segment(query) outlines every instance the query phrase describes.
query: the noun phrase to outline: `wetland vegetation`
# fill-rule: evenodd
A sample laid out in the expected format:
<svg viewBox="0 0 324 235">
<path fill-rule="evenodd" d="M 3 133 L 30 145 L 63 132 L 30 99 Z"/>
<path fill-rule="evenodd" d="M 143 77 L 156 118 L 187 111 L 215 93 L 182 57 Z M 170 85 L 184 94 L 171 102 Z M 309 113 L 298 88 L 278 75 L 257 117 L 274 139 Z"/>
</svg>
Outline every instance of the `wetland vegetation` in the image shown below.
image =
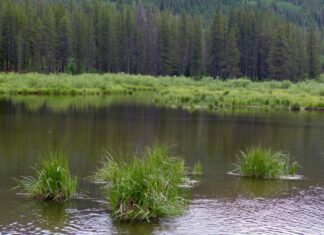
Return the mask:
<svg viewBox="0 0 324 235">
<path fill-rule="evenodd" d="M 149 221 L 163 217 L 175 216 L 183 213 L 188 204 L 187 192 L 180 186 L 188 183 L 188 170 L 185 166 L 184 159 L 171 155 L 167 147 L 155 144 L 153 148 L 148 148 L 144 153 L 136 154 L 132 160 L 126 163 L 119 160 L 114 155 L 110 154 L 103 163 L 101 168 L 96 173 L 94 178 L 98 180 L 107 182 L 106 190 L 108 195 L 113 217 L 118 220 L 143 221 Z"/>
<path fill-rule="evenodd" d="M 246 79 L 224 80 L 205 78 L 198 81 L 189 78 L 181 77 L 157 77 L 138 75 L 116 74 L 86 74 L 74 76 L 66 74 L 57 74 L 47 75 L 31 73 L 27 74 L 5 73 L 0 73 L 0 94 L 5 95 L 74 95 L 96 95 L 119 94 L 142 94 L 149 91 L 148 96 L 152 96 L 156 104 L 171 107 L 182 107 L 188 109 L 208 109 L 212 110 L 222 108 L 263 108 L 297 110 L 320 110 L 324 109 L 324 76 L 318 80 L 306 80 L 301 82 L 293 83 L 289 81 L 270 81 L 256 82 Z"/>
<path fill-rule="evenodd" d="M 253 147 L 245 151 L 241 151 L 238 155 L 238 161 L 236 165 L 237 167 L 236 171 L 242 176 L 248 177 L 268 179 L 278 179 L 283 176 L 294 176 L 297 172 L 300 166 L 297 162 L 291 162 L 290 156 L 281 152 L 275 152 L 270 149 L 264 149 L 260 147 Z"/>
<path fill-rule="evenodd" d="M 76 191 L 77 183 L 77 179 L 71 176 L 69 168 L 68 157 L 61 152 L 52 150 L 45 155 L 44 155 L 41 163 L 35 170 L 35 176 L 22 177 L 21 179 L 18 179 L 18 184 L 17 188 L 22 190 L 22 193 L 25 193 L 28 197 L 43 201 L 65 201 L 71 199 L 71 197 L 75 195 Z"/>
<path fill-rule="evenodd" d="M 51 233 L 58 234 L 100 233 L 119 234 L 268 234 L 273 232 L 282 233 L 314 234 L 324 230 L 323 145 L 323 112 L 306 112 L 324 110 L 324 0 L 60 0 L 0 0 L 0 233 L 17 234 Z M 42 155 L 41 162 L 33 169 L 29 169 L 37 160 L 35 153 L 47 147 L 69 150 L 70 156 L 54 149 Z M 303 166 L 302 173 L 308 180 L 282 180 L 299 178 L 300 165 L 284 152 L 291 152 Z M 103 149 L 110 149 L 98 170 L 98 154 Z M 164 145 L 154 143 L 154 139 L 176 145 L 174 154 Z M 280 152 L 256 146 L 256 143 L 284 150 Z M 225 173 L 237 159 L 234 172 Z M 247 151 L 241 151 L 235 160 L 235 152 L 247 146 Z M 114 154 L 115 149 L 122 149 L 122 154 Z M 15 184 L 20 193 L 11 191 Z M 80 177 L 79 195 L 75 198 Z"/>
<path fill-rule="evenodd" d="M 192 172 L 192 173 L 194 176 L 198 176 L 202 174 L 203 170 L 203 167 L 201 163 L 199 162 L 197 162 L 194 166 Z"/>
</svg>

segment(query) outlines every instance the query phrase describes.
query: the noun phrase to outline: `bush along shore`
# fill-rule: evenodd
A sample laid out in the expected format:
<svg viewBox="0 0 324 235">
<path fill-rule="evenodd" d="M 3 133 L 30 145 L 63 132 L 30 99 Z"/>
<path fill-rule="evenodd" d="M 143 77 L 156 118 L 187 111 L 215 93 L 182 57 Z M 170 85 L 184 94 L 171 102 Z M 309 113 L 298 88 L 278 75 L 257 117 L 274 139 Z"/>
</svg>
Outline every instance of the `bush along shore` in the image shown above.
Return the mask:
<svg viewBox="0 0 324 235">
<path fill-rule="evenodd" d="M 324 110 L 324 76 L 317 80 L 307 80 L 297 83 L 293 83 L 289 81 L 270 81 L 256 82 L 246 79 L 236 79 L 223 81 L 218 79 L 204 78 L 198 81 L 189 78 L 181 77 L 157 77 L 137 75 L 117 74 L 85 74 L 76 76 L 65 74 L 52 74 L 48 75 L 32 73 L 25 74 L 9 73 L 0 73 L 0 94 L 5 95 L 96 95 L 123 94 L 136 94 L 146 92 L 151 92 L 146 94 L 154 99 L 156 104 L 171 107 L 180 107 L 188 109 L 208 109 L 212 110 L 222 108 L 258 108 L 287 109 L 295 111 L 304 110 Z"/>
<path fill-rule="evenodd" d="M 35 168 L 35 176 L 23 177 L 17 180 L 19 185 L 15 188 L 22 190 L 21 191 L 29 197 L 35 199 L 43 201 L 66 201 L 71 199 L 75 195 L 76 191 L 77 183 L 77 179 L 72 177 L 69 170 L 68 157 L 59 151 L 51 151 L 42 157 L 44 157 L 39 167 Z"/>
<path fill-rule="evenodd" d="M 136 155 L 130 162 L 119 162 L 111 153 L 103 163 L 101 168 L 94 174 L 94 179 L 107 182 L 105 189 L 109 198 L 110 206 L 112 211 L 112 215 L 115 220 L 119 220 L 141 222 L 147 222 L 158 219 L 162 217 L 170 217 L 180 215 L 184 212 L 189 202 L 188 193 L 183 186 L 191 183 L 188 177 L 189 172 L 184 163 L 183 159 L 170 155 L 167 147 L 160 145 L 155 145 L 153 148 L 149 148 L 143 153 Z"/>
<path fill-rule="evenodd" d="M 275 152 L 270 149 L 264 149 L 260 147 L 254 147 L 245 151 L 241 151 L 237 158 L 236 168 L 233 172 L 241 176 L 256 178 L 269 179 L 277 179 L 295 176 L 300 166 L 297 162 L 291 162 L 289 155 L 285 154 L 281 152 Z"/>
</svg>

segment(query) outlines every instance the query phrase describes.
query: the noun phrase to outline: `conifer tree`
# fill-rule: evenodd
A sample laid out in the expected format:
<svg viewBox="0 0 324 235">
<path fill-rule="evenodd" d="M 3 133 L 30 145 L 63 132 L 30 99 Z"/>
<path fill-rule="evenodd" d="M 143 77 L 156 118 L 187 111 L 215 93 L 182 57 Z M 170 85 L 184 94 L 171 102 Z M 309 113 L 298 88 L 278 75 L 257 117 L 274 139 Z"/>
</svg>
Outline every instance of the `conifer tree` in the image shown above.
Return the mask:
<svg viewBox="0 0 324 235">
<path fill-rule="evenodd" d="M 209 61 L 209 66 L 208 70 L 210 75 L 214 77 L 217 77 L 221 75 L 222 64 L 224 53 L 225 38 L 224 33 L 225 33 L 224 16 L 219 12 L 218 11 L 215 15 L 211 24 L 210 31 L 210 38 Z"/>
<path fill-rule="evenodd" d="M 178 31 L 179 51 L 179 74 L 182 75 L 190 75 L 188 74 L 190 63 L 190 47 L 192 39 L 191 38 L 192 34 L 190 32 L 191 18 L 189 15 L 183 14 L 180 16 L 179 23 Z"/>
<path fill-rule="evenodd" d="M 195 19 L 194 23 L 193 38 L 192 50 L 191 67 L 191 76 L 201 76 L 203 73 L 203 47 L 202 28 L 202 23 L 201 19 Z"/>
<path fill-rule="evenodd" d="M 70 55 L 71 45 L 71 23 L 70 19 L 66 13 L 59 19 L 59 24 L 57 28 L 58 41 L 57 56 L 58 61 L 59 65 L 59 72 L 65 72 L 65 69 Z"/>
<path fill-rule="evenodd" d="M 236 30 L 235 26 L 229 30 L 225 45 L 224 58 L 222 62 L 223 66 L 222 67 L 222 77 L 227 78 L 236 78 L 239 74 L 240 52 L 237 45 Z"/>
<path fill-rule="evenodd" d="M 308 72 L 309 78 L 314 79 L 318 78 L 320 75 L 320 52 L 319 41 L 316 34 L 315 30 L 313 28 L 309 31 L 308 36 L 307 46 L 308 62 Z"/>
<path fill-rule="evenodd" d="M 269 67 L 269 77 L 272 79 L 279 80 L 283 80 L 290 79 L 291 58 L 290 53 L 287 36 L 285 34 L 285 30 L 283 26 L 278 25 L 277 28 L 276 32 L 272 40 L 269 53 L 268 62 L 267 60 Z"/>
<path fill-rule="evenodd" d="M 172 69 L 172 49 L 173 51 L 172 44 L 172 36 L 170 22 L 170 12 L 163 12 L 161 18 L 160 34 L 161 42 L 161 63 L 162 61 L 161 68 L 161 74 L 166 75 L 171 73 Z"/>
<path fill-rule="evenodd" d="M 42 26 L 41 32 L 42 33 L 41 37 L 43 42 L 42 45 L 42 56 L 44 59 L 45 63 L 44 68 L 45 68 L 45 72 L 49 73 L 50 72 L 54 72 L 56 68 L 55 67 L 55 50 L 57 41 L 58 41 L 56 32 L 55 31 L 55 18 L 54 14 L 52 10 L 48 8 L 44 10 L 44 14 L 42 16 L 42 21 L 41 28 Z M 36 29 L 34 33 L 41 33 Z M 34 45 L 35 48 L 39 45 Z"/>
<path fill-rule="evenodd" d="M 68 64 L 73 66 L 73 72 L 115 72 L 138 73 L 156 75 L 171 75 L 202 76 L 207 74 L 214 77 L 234 78 L 240 76 L 262 79 L 268 78 L 280 80 L 287 79 L 297 81 L 306 77 L 317 78 L 321 72 L 320 63 L 320 48 L 324 46 L 316 26 L 306 34 L 305 29 L 300 27 L 301 22 L 313 22 L 320 24 L 320 14 L 313 18 L 308 16 L 305 20 L 293 13 L 293 8 L 283 11 L 281 4 L 266 4 L 262 1 L 257 1 L 257 5 L 263 9 L 257 9 L 246 1 L 240 0 L 240 7 L 234 6 L 237 0 L 204 0 L 204 4 L 198 4 L 193 1 L 183 0 L 172 1 L 168 0 L 139 0 L 136 5 L 124 5 L 133 1 L 114 0 L 117 4 L 110 1 L 94 0 L 55 0 L 29 1 L 15 0 L 0 0 L 0 71 L 41 72 L 65 72 Z M 147 6 L 148 2 L 156 4 L 161 3 L 166 10 L 161 12 L 156 8 Z M 311 7 L 310 3 L 303 1 L 288 1 L 298 6 Z M 315 6 L 319 8 L 324 0 L 316 0 Z M 211 18 L 210 13 L 217 9 L 217 13 Z M 274 9 L 282 18 L 269 11 Z M 208 6 L 218 6 L 209 10 Z"/>
</svg>

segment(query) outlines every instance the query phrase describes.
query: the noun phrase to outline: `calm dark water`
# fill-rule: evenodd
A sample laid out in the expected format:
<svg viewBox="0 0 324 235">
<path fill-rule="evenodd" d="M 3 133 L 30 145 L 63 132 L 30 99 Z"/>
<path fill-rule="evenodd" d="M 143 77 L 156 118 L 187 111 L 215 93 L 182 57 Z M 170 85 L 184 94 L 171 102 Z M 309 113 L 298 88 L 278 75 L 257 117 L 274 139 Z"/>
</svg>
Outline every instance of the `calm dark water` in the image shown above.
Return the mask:
<svg viewBox="0 0 324 235">
<path fill-rule="evenodd" d="M 212 113 L 202 112 L 190 112 L 179 109 L 168 109 L 151 105 L 149 100 L 132 96 L 128 97 L 72 97 L 68 98 L 12 97 L 0 99 L 0 229 L 4 233 L 24 233 L 47 234 L 53 233 L 74 234 L 255 234 L 324 234 L 324 113 L 311 113 L 224 111 Z M 204 172 L 200 183 L 192 192 L 193 200 L 186 214 L 177 218 L 164 219 L 157 223 L 140 225 L 115 223 L 110 218 L 105 197 L 101 194 L 100 188 L 86 179 L 96 169 L 105 149 L 128 153 L 152 145 L 156 140 L 172 144 L 172 151 L 184 157 L 189 167 L 199 160 L 203 164 Z M 13 178 L 33 173 L 31 168 L 40 158 L 40 154 L 50 147 L 55 147 L 63 149 L 70 154 L 71 171 L 80 178 L 79 192 L 86 195 L 65 204 L 45 203 L 31 201 L 11 190 L 15 185 Z M 233 166 L 235 156 L 239 150 L 258 144 L 291 153 L 302 166 L 300 173 L 307 178 L 301 181 L 266 181 L 234 177 L 226 174 Z"/>
</svg>

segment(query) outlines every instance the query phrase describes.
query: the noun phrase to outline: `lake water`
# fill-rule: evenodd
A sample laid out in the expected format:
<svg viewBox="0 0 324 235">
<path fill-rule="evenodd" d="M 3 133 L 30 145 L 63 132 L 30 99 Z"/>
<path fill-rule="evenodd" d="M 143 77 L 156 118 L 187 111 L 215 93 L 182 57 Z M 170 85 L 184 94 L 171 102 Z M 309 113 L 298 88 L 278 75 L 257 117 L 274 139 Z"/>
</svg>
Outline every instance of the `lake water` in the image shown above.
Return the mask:
<svg viewBox="0 0 324 235">
<path fill-rule="evenodd" d="M 150 100 L 135 96 L 123 97 L 42 97 L 0 97 L 0 233 L 24 233 L 47 234 L 53 233 L 76 234 L 243 234 L 324 234 L 324 113 L 298 112 L 232 111 L 228 110 L 211 113 L 200 111 L 190 112 L 180 109 L 172 109 L 154 106 Z M 129 153 L 151 145 L 156 141 L 166 142 L 172 146 L 171 151 L 184 157 L 187 165 L 192 167 L 197 160 L 202 163 L 204 171 L 199 184 L 192 192 L 192 202 L 184 215 L 176 218 L 162 219 L 158 223 L 138 224 L 117 223 L 112 221 L 108 212 L 106 198 L 101 194 L 100 185 L 94 184 L 87 179 L 98 166 L 105 150 L 119 151 Z M 80 179 L 78 191 L 85 196 L 63 204 L 37 202 L 27 199 L 12 189 L 15 185 L 14 178 L 32 174 L 32 167 L 40 160 L 41 153 L 52 147 L 59 148 L 70 154 L 71 171 Z M 234 168 L 235 156 L 239 151 L 255 145 L 260 145 L 289 153 L 303 166 L 299 173 L 305 176 L 305 180 L 293 181 L 267 181 L 235 177 L 226 173 Z"/>
</svg>

